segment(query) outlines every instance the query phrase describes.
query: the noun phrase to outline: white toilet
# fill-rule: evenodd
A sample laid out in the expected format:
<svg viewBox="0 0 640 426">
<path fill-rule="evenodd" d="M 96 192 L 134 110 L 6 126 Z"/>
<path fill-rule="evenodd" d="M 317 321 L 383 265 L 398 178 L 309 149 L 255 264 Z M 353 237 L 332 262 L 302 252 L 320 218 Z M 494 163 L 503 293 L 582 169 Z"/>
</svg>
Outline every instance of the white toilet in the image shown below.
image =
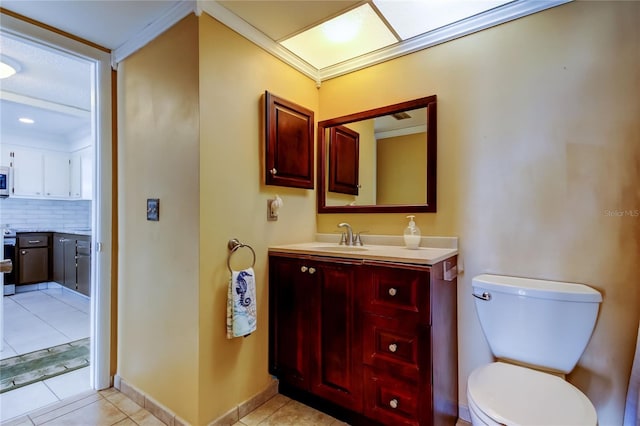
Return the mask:
<svg viewBox="0 0 640 426">
<path fill-rule="evenodd" d="M 473 294 L 480 323 L 492 351 L 498 361 L 477 368 L 469 375 L 467 393 L 472 425 L 531 425 L 542 426 L 597 425 L 596 409 L 583 393 L 564 379 L 564 375 L 573 369 L 588 343 L 594 328 L 602 295 L 587 285 L 483 274 L 472 279 Z"/>
</svg>

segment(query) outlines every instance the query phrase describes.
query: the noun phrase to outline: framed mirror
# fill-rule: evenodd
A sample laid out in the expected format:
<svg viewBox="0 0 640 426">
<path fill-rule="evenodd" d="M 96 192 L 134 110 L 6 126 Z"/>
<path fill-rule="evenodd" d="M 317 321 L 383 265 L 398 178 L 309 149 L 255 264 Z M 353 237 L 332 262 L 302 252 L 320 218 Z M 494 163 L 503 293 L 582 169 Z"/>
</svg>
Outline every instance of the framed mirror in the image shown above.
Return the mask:
<svg viewBox="0 0 640 426">
<path fill-rule="evenodd" d="M 392 213 L 436 212 L 437 116 L 437 97 L 434 95 L 318 122 L 318 182 L 317 203 L 318 213 Z"/>
</svg>

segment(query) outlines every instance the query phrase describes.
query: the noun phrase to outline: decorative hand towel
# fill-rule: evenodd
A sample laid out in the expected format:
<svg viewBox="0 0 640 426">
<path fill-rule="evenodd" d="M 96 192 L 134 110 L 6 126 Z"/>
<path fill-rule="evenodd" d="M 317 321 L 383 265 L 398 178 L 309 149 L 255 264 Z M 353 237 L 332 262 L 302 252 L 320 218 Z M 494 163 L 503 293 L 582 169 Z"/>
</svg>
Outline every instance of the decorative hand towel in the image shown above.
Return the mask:
<svg viewBox="0 0 640 426">
<path fill-rule="evenodd" d="M 230 280 L 228 288 L 227 315 L 227 339 L 243 336 L 245 337 L 256 330 L 257 321 L 256 306 L 256 294 L 254 272 L 251 267 L 241 271 L 233 271 Z"/>
</svg>

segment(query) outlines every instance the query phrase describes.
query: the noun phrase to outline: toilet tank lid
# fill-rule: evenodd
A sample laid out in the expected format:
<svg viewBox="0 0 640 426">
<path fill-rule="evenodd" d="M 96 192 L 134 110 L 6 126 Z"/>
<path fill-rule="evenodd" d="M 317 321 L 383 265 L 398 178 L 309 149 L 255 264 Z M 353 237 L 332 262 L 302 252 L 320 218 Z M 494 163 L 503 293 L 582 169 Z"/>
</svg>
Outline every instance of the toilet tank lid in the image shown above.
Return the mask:
<svg viewBox="0 0 640 426">
<path fill-rule="evenodd" d="M 486 274 L 476 276 L 472 280 L 473 289 L 480 288 L 500 293 L 505 293 L 537 298 L 579 302 L 587 302 L 598 303 L 602 301 L 602 295 L 596 290 L 584 284 L 561 282 L 519 277 L 505 276 Z"/>
</svg>

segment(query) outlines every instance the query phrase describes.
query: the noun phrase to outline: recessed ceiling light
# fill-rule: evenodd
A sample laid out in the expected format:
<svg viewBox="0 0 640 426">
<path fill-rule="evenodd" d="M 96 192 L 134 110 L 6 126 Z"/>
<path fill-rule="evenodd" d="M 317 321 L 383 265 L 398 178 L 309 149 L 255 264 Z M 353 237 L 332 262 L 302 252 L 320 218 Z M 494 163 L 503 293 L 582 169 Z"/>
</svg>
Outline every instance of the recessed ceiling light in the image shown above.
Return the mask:
<svg viewBox="0 0 640 426">
<path fill-rule="evenodd" d="M 19 121 L 26 124 L 34 124 L 35 121 L 33 119 L 25 117 L 21 117 L 23 118 L 19 118 Z"/>
<path fill-rule="evenodd" d="M 4 55 L 0 55 L 0 79 L 4 79 L 10 77 L 16 73 L 20 71 L 21 68 L 18 62 Z"/>
</svg>

